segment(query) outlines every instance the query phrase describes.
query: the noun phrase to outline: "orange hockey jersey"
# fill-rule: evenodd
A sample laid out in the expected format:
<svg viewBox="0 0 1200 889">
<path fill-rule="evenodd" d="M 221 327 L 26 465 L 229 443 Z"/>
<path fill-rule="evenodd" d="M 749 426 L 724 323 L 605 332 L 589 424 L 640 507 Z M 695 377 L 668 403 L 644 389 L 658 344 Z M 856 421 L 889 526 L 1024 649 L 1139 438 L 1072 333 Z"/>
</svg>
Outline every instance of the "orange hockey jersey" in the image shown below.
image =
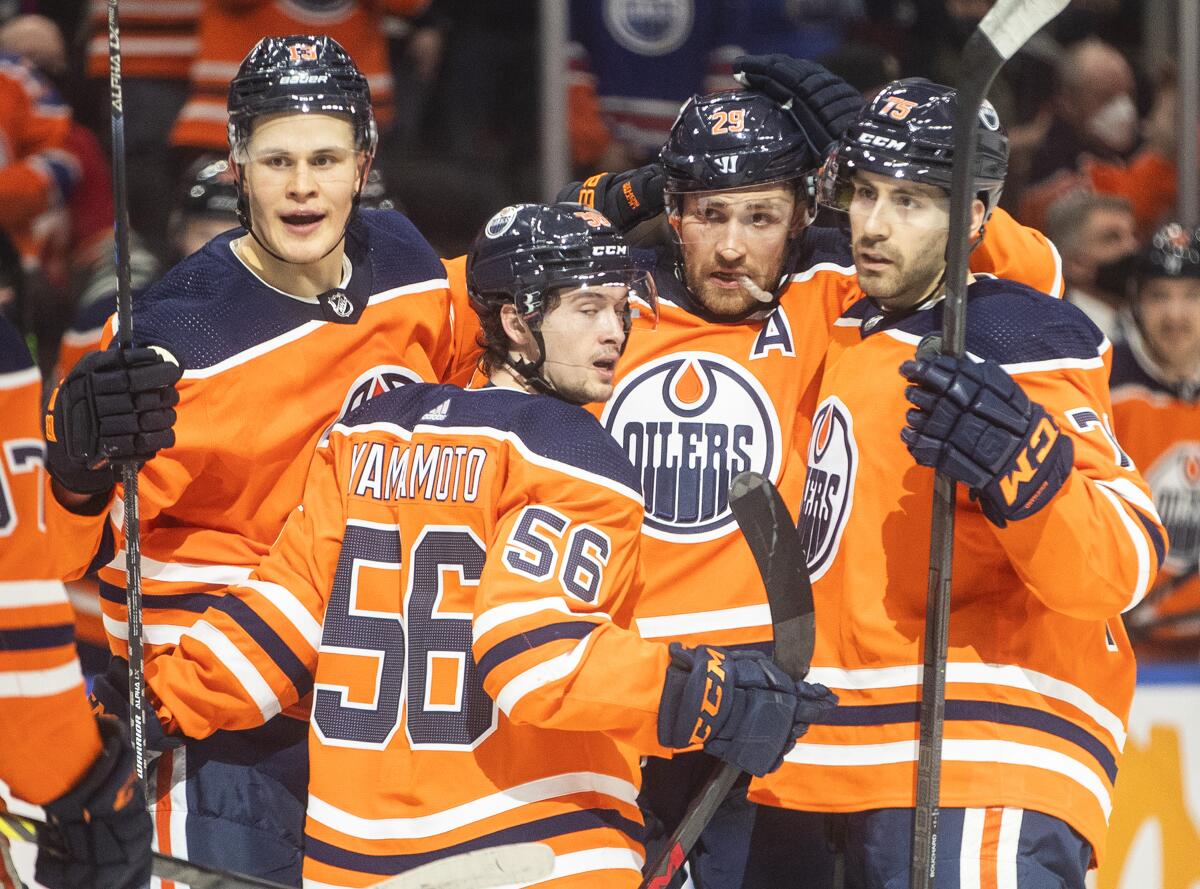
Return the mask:
<svg viewBox="0 0 1200 889">
<path fill-rule="evenodd" d="M 76 784 L 100 752 L 100 739 L 86 699 L 82 674 L 75 654 L 73 617 L 62 583 L 55 579 L 62 569 L 55 562 L 59 539 L 54 506 L 43 501 L 44 447 L 40 431 L 41 377 L 17 331 L 0 315 L 0 495 L 0 778 L 15 796 L 37 805 L 57 798 Z M 53 750 L 52 763 L 45 755 Z"/>
<path fill-rule="evenodd" d="M 142 467 L 139 485 L 146 658 L 170 648 L 227 585 L 245 579 L 270 547 L 300 497 L 312 449 L 339 416 L 376 395 L 410 382 L 438 380 L 475 361 L 477 318 L 469 306 L 453 304 L 441 262 L 407 220 L 395 211 L 361 211 L 347 238 L 348 274 L 343 284 L 352 312 L 347 318 L 269 287 L 246 268 L 230 247 L 240 230 L 223 234 L 177 266 L 135 302 L 134 340 L 167 348 L 183 365 L 175 444 Z M 103 615 L 113 652 L 125 656 L 127 635 L 121 501 L 117 499 L 112 514 L 119 552 L 100 572 Z M 74 522 L 86 527 L 98 521 L 80 516 Z"/>
<path fill-rule="evenodd" d="M 296 3 L 291 0 L 203 0 L 198 32 L 198 49 L 191 71 L 191 95 L 179 114 L 171 137 L 174 145 L 220 152 L 228 149 L 226 105 L 229 85 L 244 57 L 263 36 L 318 33 L 330 36 L 345 48 L 369 83 L 373 105 L 381 132 L 390 125 L 393 115 L 393 86 L 386 38 L 380 25 L 383 13 L 409 15 L 421 12 L 430 0 L 328 0 L 319 4 Z"/>
<path fill-rule="evenodd" d="M 414 385 L 380 396 L 338 424 L 316 453 L 301 504 L 260 568 L 185 633 L 174 653 L 149 665 L 147 679 L 165 724 L 193 736 L 258 725 L 315 689 L 310 732 L 310 779 L 304 873 L 306 885 L 360 887 L 446 854 L 515 841 L 546 841 L 557 853 L 553 887 L 637 887 L 641 877 L 638 753 L 667 753 L 657 743 L 657 710 L 669 659 L 666 646 L 641 640 L 629 627 L 633 599 L 640 589 L 638 533 L 642 509 L 636 476 L 620 450 L 585 411 L 555 399 L 507 389 L 464 390 L 448 385 Z"/>
<path fill-rule="evenodd" d="M 833 229 L 811 228 L 805 232 L 804 251 L 779 306 L 764 319 L 735 324 L 710 321 L 697 309 L 675 275 L 670 254 L 650 259 L 660 291 L 660 318 L 656 330 L 634 332 L 618 368 L 615 392 L 606 404 L 591 406 L 639 471 L 646 503 L 643 548 L 646 555 L 647 591 L 637 605 L 637 628 L 645 638 L 730 645 L 770 643 L 770 616 L 753 558 L 741 538 L 726 500 L 729 483 L 739 471 L 751 469 L 770 477 L 794 511 L 798 511 L 805 475 L 804 455 L 831 327 L 843 310 L 861 298 L 845 234 Z M 971 259 L 976 269 L 1002 269 L 1036 286 L 1062 290 L 1056 252 L 1044 236 L 1018 225 L 1000 210 L 988 225 L 987 237 Z"/>
<path fill-rule="evenodd" d="M 197 26 L 204 0 L 122 0 L 119 6 L 120 20 L 121 73 L 128 78 L 159 78 L 185 81 L 197 49 Z M 109 50 L 107 20 L 108 0 L 91 0 L 89 11 L 87 53 L 87 76 L 94 78 L 109 78 Z"/>
<path fill-rule="evenodd" d="M 1101 857 L 1134 682 L 1134 659 L 1119 614 L 1143 598 L 1164 558 L 1166 539 L 1146 486 L 1108 430 L 1110 344 L 1077 308 L 1009 281 L 984 277 L 968 288 L 966 348 L 970 356 L 999 362 L 1074 441 L 1074 468 L 1065 486 L 1039 513 L 998 530 L 961 485 L 958 492 L 941 789 L 942 807 L 1014 806 L 1060 818 L 1082 834 Z M 826 684 L 841 697 L 832 725 L 812 726 L 777 773 L 751 786 L 756 801 L 808 811 L 850 811 L 913 806 L 934 471 L 916 465 L 899 437 L 908 405 L 898 368 L 925 335 L 942 330 L 942 303 L 891 320 L 864 298 L 836 322 L 810 444 L 801 522 L 813 583 L 818 635 L 809 680 Z"/>
<path fill-rule="evenodd" d="M 1182 654 L 1172 649 L 1180 645 L 1194 653 L 1200 645 L 1200 613 L 1192 620 L 1183 619 L 1182 613 L 1200 611 L 1200 578 L 1196 577 L 1200 558 L 1200 405 L 1194 385 L 1168 385 L 1162 381 L 1136 330 L 1127 342 L 1114 348 L 1112 376 L 1113 427 L 1129 456 L 1145 476 L 1172 543 L 1157 586 L 1146 603 L 1147 617 L 1179 616 L 1178 621 L 1151 633 L 1151 642 L 1162 646 L 1161 655 Z"/>
</svg>

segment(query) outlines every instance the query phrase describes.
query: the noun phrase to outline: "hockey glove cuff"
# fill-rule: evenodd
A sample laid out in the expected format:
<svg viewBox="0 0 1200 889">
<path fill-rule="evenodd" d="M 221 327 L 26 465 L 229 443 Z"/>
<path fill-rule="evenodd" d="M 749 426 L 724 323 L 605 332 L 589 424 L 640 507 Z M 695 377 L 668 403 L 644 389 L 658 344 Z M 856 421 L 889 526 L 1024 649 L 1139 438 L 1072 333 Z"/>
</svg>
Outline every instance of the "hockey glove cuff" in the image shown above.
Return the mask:
<svg viewBox="0 0 1200 889">
<path fill-rule="evenodd" d="M 124 728 L 116 719 L 101 717 L 97 719 L 103 746 L 101 753 L 79 785 L 58 799 L 44 806 L 48 826 L 38 830 L 38 853 L 35 868 L 35 880 L 50 889 L 140 889 L 148 884 L 151 873 L 151 821 L 147 811 L 142 787 L 134 769 L 134 757 Z"/>
<path fill-rule="evenodd" d="M 95 677 L 89 698 L 93 712 L 98 716 L 112 716 L 127 725 L 130 721 L 129 664 L 124 658 L 112 656 L 104 674 Z M 182 746 L 184 738 L 166 734 L 151 702 L 149 686 L 144 685 L 144 724 L 147 750 L 162 752 Z"/>
<path fill-rule="evenodd" d="M 736 79 L 748 88 L 758 91 L 790 109 L 820 155 L 816 162 L 821 163 L 829 149 L 855 120 L 865 105 L 862 95 L 845 81 L 818 63 L 781 54 L 738 56 L 733 64 Z"/>
<path fill-rule="evenodd" d="M 1040 404 L 1030 401 L 1016 381 L 994 361 L 975 362 L 968 358 L 931 355 L 904 362 L 900 370 L 910 383 L 905 395 L 914 408 L 909 410 L 901 437 L 918 464 L 939 469 L 970 488 L 987 518 L 999 527 L 1027 517 L 1044 507 L 1067 481 L 1073 466 L 1074 446 Z"/>
<path fill-rule="evenodd" d="M 627 234 L 640 224 L 661 214 L 664 209 L 663 185 L 665 179 L 663 169 L 656 163 L 621 173 L 598 173 L 581 182 L 573 182 L 559 191 L 556 200 L 580 203 L 598 210 L 609 219 L 621 233 Z"/>
<path fill-rule="evenodd" d="M 160 449 L 174 445 L 173 427 L 178 396 L 174 386 L 183 373 L 177 363 L 162 350 L 149 348 L 112 349 L 90 353 L 80 360 L 50 397 L 46 408 L 47 468 L 53 478 L 67 490 L 80 494 L 94 495 L 108 493 L 116 481 L 111 467 L 127 462 L 142 463 L 152 458 Z"/>
<path fill-rule="evenodd" d="M 707 645 L 687 650 L 677 643 L 670 644 L 671 658 L 661 701 L 658 726 L 659 742 L 668 747 L 683 748 L 701 744 L 706 752 L 759 777 L 777 769 L 810 722 L 817 721 L 836 704 L 836 698 L 822 686 L 792 681 L 779 667 L 758 652 L 731 652 Z"/>
</svg>

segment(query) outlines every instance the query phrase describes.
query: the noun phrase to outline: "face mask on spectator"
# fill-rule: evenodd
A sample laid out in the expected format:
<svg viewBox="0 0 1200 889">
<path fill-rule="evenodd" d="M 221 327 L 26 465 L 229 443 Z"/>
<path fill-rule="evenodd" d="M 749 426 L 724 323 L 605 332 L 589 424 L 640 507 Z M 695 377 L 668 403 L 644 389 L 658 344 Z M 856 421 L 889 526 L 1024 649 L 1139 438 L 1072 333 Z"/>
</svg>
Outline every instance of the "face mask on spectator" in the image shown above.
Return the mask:
<svg viewBox="0 0 1200 889">
<path fill-rule="evenodd" d="M 1128 293 L 1129 284 L 1134 270 L 1137 253 L 1123 256 L 1109 262 L 1096 266 L 1095 271 L 1094 284 L 1095 288 L 1116 297 L 1125 298 Z"/>
<path fill-rule="evenodd" d="M 1102 144 L 1113 151 L 1123 153 L 1133 147 L 1137 136 L 1138 117 L 1136 108 L 1131 98 L 1126 94 L 1120 94 L 1112 99 L 1093 114 L 1087 123 L 1088 132 Z"/>
</svg>

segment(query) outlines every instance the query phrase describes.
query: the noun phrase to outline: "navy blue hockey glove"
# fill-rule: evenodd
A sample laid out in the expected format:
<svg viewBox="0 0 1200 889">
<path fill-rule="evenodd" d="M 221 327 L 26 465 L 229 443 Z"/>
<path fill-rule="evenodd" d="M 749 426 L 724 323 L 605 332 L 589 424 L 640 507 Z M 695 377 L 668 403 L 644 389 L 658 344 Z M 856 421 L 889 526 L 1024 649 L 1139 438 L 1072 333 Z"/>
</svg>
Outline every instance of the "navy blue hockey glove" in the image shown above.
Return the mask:
<svg viewBox="0 0 1200 889">
<path fill-rule="evenodd" d="M 607 217 L 621 233 L 627 234 L 640 224 L 661 214 L 664 209 L 663 187 L 665 179 L 663 169 L 657 164 L 651 164 L 621 173 L 598 173 L 581 182 L 573 182 L 561 189 L 555 200 L 580 203 L 594 208 Z"/>
<path fill-rule="evenodd" d="M 811 722 L 818 722 L 836 705 L 836 697 L 823 686 L 793 681 L 774 662 L 757 652 L 732 652 L 708 645 L 686 650 L 678 643 L 670 643 L 671 661 L 661 699 L 657 735 L 662 746 L 684 748 L 700 743 L 708 753 L 759 777 L 777 769 Z"/>
<path fill-rule="evenodd" d="M 738 56 L 733 64 L 736 79 L 745 86 L 764 94 L 782 105 L 788 106 L 820 156 L 818 162 L 856 119 L 866 103 L 861 94 L 848 83 L 818 63 L 781 54 Z"/>
<path fill-rule="evenodd" d="M 161 449 L 174 445 L 175 404 L 179 401 L 174 385 L 183 373 L 176 362 L 165 360 L 161 352 L 148 348 L 112 349 L 90 353 L 80 360 L 52 394 L 46 408 L 47 467 L 50 474 L 64 488 L 77 494 L 106 495 L 116 482 L 112 467 L 127 462 L 145 463 Z"/>
<path fill-rule="evenodd" d="M 114 718 L 100 716 L 97 720 L 103 745 L 100 755 L 78 785 L 58 799 L 44 805 L 47 826 L 38 830 L 38 851 L 35 868 L 35 880 L 50 889 L 141 889 L 149 883 L 151 872 L 151 843 L 152 827 L 141 784 L 135 772 L 134 757 L 124 727 Z"/>
<path fill-rule="evenodd" d="M 939 469 L 967 486 L 979 500 L 985 516 L 999 527 L 1032 515 L 1048 503 L 1067 480 L 1073 466 L 1074 446 L 1040 404 L 1030 401 L 1016 381 L 994 361 L 979 362 L 936 354 L 903 362 L 899 371 L 912 383 L 906 390 L 906 397 L 915 407 L 909 410 L 901 437 L 918 464 Z"/>
<path fill-rule="evenodd" d="M 89 698 L 93 712 L 98 716 L 112 716 L 127 725 L 130 721 L 129 680 L 129 665 L 126 659 L 113 655 L 104 673 L 95 677 Z M 184 738 L 166 734 L 149 699 L 149 688 L 144 685 L 144 724 L 147 750 L 162 752 L 182 746 Z"/>
</svg>

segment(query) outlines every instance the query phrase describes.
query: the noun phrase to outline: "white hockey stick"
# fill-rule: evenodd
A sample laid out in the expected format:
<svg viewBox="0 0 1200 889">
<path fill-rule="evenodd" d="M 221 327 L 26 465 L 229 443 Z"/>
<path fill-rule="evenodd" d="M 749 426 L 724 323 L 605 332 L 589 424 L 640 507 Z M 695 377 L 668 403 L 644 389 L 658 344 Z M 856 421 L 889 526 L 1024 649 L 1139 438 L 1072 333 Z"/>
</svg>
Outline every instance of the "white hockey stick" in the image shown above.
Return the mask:
<svg viewBox="0 0 1200 889">
<path fill-rule="evenodd" d="M 524 883 L 548 877 L 552 873 L 555 856 L 550 847 L 539 843 L 520 843 L 477 850 L 435 861 L 373 885 L 370 889 L 480 889 Z"/>
<path fill-rule="evenodd" d="M 965 313 L 976 144 L 977 118 L 990 85 L 1005 62 L 1068 4 L 1069 0 L 998 0 L 980 23 L 962 51 L 969 64 L 957 90 L 950 214 L 950 235 L 947 245 L 946 288 L 941 353 L 960 358 L 965 349 Z M 935 478 L 921 699 L 915 816 L 912 837 L 911 889 L 930 889 L 935 877 L 945 697 L 945 688 L 955 510 L 955 481 L 940 470 Z"/>
</svg>

